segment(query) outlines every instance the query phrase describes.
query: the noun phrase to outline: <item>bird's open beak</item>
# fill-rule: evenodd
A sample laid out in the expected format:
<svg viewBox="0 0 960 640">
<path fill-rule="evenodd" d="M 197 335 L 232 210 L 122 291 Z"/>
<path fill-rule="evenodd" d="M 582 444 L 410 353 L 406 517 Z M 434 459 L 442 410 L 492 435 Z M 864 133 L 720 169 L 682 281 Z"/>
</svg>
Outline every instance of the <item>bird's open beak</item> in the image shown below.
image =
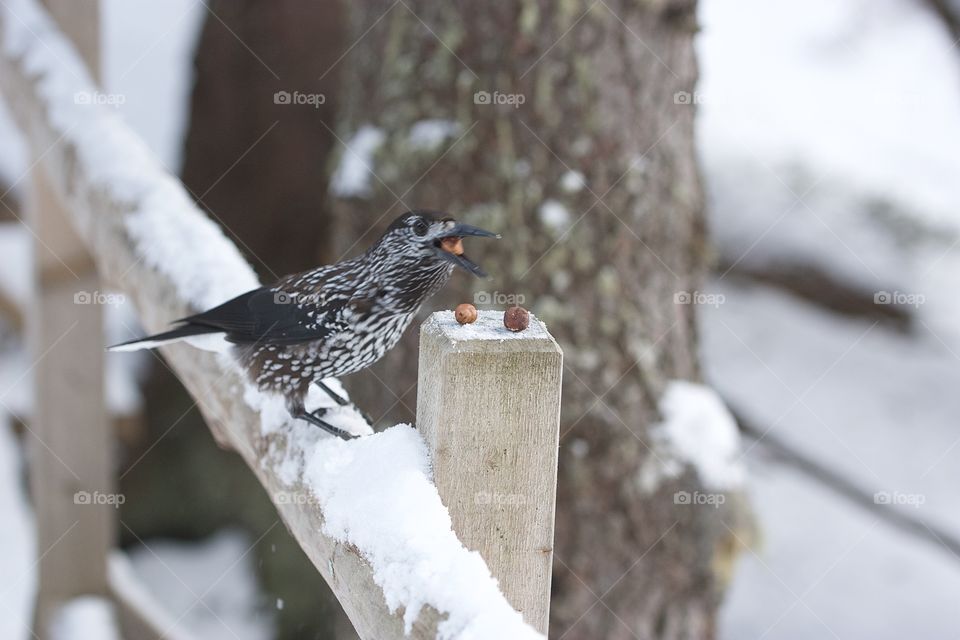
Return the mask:
<svg viewBox="0 0 960 640">
<path fill-rule="evenodd" d="M 435 249 L 441 257 L 479 277 L 486 277 L 487 273 L 478 265 L 470 260 L 464 253 L 462 238 L 466 236 L 471 236 L 501 238 L 501 235 L 462 223 L 457 223 L 434 241 Z"/>
</svg>

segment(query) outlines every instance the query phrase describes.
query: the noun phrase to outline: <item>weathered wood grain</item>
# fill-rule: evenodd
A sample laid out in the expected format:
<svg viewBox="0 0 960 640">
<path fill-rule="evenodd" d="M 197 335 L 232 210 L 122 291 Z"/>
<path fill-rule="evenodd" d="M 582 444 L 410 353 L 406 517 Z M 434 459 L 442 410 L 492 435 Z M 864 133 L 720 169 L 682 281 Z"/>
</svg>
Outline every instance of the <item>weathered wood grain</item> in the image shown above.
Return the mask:
<svg viewBox="0 0 960 640">
<path fill-rule="evenodd" d="M 103 314 L 96 295 L 103 289 L 89 253 L 69 222 L 69 213 L 57 197 L 46 168 L 38 165 L 31 170 L 29 195 L 26 203 L 25 222 L 34 233 L 33 266 L 34 295 L 27 312 L 27 330 L 37 396 L 27 438 L 30 460 L 30 483 L 35 511 L 37 544 L 40 555 L 33 628 L 41 640 L 48 638 L 50 617 L 61 604 L 80 595 L 107 595 L 106 556 L 113 544 L 116 519 L 115 497 L 111 435 L 104 394 Z M 94 76 L 99 73 L 99 1 L 44 0 L 49 10 L 70 36 Z M 34 156 L 42 154 L 46 147 L 34 145 Z"/>
<path fill-rule="evenodd" d="M 546 635 L 549 618 L 550 586 L 552 569 L 562 362 L 562 351 L 540 321 L 534 319 L 524 333 L 515 335 L 503 328 L 499 312 L 483 312 L 479 322 L 492 328 L 475 331 L 473 325 L 461 327 L 454 321 L 452 311 L 434 313 L 421 329 L 417 414 L 417 426 L 430 448 L 435 483 L 462 542 L 483 556 L 509 602 L 522 613 L 527 622 Z"/>
</svg>

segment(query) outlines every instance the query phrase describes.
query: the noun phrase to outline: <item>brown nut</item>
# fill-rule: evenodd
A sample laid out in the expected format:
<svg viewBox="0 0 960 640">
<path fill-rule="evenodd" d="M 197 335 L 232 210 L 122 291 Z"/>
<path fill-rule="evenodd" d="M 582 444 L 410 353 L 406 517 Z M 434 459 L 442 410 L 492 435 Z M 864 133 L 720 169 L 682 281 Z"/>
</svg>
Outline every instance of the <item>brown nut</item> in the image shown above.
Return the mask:
<svg viewBox="0 0 960 640">
<path fill-rule="evenodd" d="M 461 237 L 447 237 L 440 240 L 441 248 L 444 250 L 455 255 L 463 255 L 464 251 L 463 245 Z"/>
<path fill-rule="evenodd" d="M 529 325 L 529 313 L 525 308 L 518 306 L 514 306 L 507 309 L 504 314 L 504 326 L 509 330 L 515 332 L 524 331 Z"/>
<path fill-rule="evenodd" d="M 474 305 L 468 303 L 464 303 L 457 306 L 454 312 L 456 320 L 460 325 L 474 323 L 478 317 L 478 311 Z"/>
</svg>

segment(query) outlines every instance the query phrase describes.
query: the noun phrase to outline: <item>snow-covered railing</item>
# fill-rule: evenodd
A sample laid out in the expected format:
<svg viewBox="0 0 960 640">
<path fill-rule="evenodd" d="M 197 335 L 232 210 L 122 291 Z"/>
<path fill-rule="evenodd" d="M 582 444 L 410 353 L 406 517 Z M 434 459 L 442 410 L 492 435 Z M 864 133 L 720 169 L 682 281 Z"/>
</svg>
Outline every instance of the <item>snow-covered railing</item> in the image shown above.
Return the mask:
<svg viewBox="0 0 960 640">
<path fill-rule="evenodd" d="M 382 640 L 394 638 L 541 638 L 546 630 L 551 562 L 561 364 L 559 348 L 539 322 L 519 336 L 493 331 L 489 314 L 477 326 L 461 328 L 435 316 L 425 327 L 418 409 L 424 437 L 403 424 L 347 443 L 287 418 L 281 402 L 250 389 L 234 363 L 224 356 L 177 345 L 162 348 L 164 356 L 195 399 L 218 442 L 240 453 L 271 497 L 290 531 L 334 591 L 361 637 Z M 38 381 L 38 406 L 58 406 L 45 421 L 54 439 L 70 432 L 80 450 L 54 448 L 61 462 L 102 467 L 100 475 L 65 478 L 61 469 L 53 503 L 74 491 L 110 493 L 109 461 L 106 422 L 101 419 L 102 337 L 93 329 L 74 336 L 70 326 L 76 314 L 97 306 L 65 307 L 66 296 L 77 286 L 69 271 L 76 273 L 84 286 L 99 287 L 97 276 L 132 300 L 147 330 L 162 330 L 171 320 L 221 302 L 259 284 L 253 272 L 232 243 L 193 203 L 178 180 L 167 172 L 112 110 L 77 97 L 97 95 L 90 73 L 73 44 L 35 0 L 5 0 L 0 7 L 0 89 L 32 151 L 35 168 L 31 224 L 38 223 L 38 254 L 49 255 L 46 266 L 40 259 L 40 299 L 49 294 L 56 306 L 38 307 L 66 322 L 45 324 L 39 331 L 51 350 L 39 360 L 61 356 L 72 369 L 55 390 Z M 70 518 L 90 520 L 88 595 L 112 597 L 127 615 L 136 615 L 137 597 L 118 598 L 119 583 L 103 565 L 111 540 L 109 507 L 56 515 L 62 525 Z M 70 25 L 78 47 L 96 67 L 96 2 L 46 0 L 62 24 Z M 66 233 L 62 253 L 46 245 L 57 234 L 59 215 L 79 234 Z M 84 591 L 79 579 L 71 591 L 48 593 L 50 608 Z M 356 415 L 332 416 L 353 429 L 370 430 Z M 133 627 L 156 630 L 158 617 L 143 615 Z M 44 639 L 48 612 L 39 612 L 37 635 Z M 53 572 L 72 566 L 66 556 L 57 563 L 44 562 Z M 95 329 L 99 318 L 91 311 L 82 321 Z M 51 583 L 40 580 L 41 599 Z M 65 323 L 63 336 L 49 333 Z M 483 557 L 503 584 L 502 592 Z M 83 268 L 91 257 L 97 270 Z M 94 434 L 93 444 L 78 444 Z"/>
</svg>

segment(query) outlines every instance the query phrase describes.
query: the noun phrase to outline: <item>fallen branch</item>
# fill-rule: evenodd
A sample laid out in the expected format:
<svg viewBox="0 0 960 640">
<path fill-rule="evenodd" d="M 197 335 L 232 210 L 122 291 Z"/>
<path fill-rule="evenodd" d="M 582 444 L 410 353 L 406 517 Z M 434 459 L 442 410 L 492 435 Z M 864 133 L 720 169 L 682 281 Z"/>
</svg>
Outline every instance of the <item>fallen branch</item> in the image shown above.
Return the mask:
<svg viewBox="0 0 960 640">
<path fill-rule="evenodd" d="M 953 560 L 960 560 L 960 540 L 951 533 L 933 524 L 929 524 L 919 518 L 914 517 L 891 505 L 878 502 L 875 495 L 848 477 L 824 464 L 773 434 L 769 429 L 765 431 L 745 418 L 743 414 L 733 411 L 742 433 L 756 442 L 776 460 L 801 472 L 836 494 L 893 527 L 933 545 L 939 550 L 948 552 Z"/>
</svg>

